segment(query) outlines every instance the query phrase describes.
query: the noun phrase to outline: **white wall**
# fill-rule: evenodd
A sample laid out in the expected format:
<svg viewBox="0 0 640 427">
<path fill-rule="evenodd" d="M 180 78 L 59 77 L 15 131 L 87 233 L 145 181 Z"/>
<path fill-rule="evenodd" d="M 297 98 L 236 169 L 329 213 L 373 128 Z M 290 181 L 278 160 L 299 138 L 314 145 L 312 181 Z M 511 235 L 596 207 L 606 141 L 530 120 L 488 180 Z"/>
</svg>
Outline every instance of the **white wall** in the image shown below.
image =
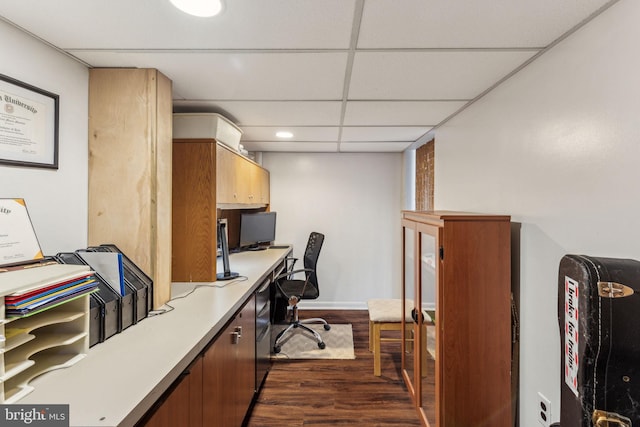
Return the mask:
<svg viewBox="0 0 640 427">
<path fill-rule="evenodd" d="M 318 265 L 320 296 L 317 300 L 306 301 L 300 306 L 319 308 L 366 308 L 366 300 L 370 298 L 400 297 L 400 231 L 399 224 L 402 205 L 402 155 L 398 153 L 377 154 L 263 153 L 263 165 L 270 171 L 271 187 L 271 210 L 277 212 L 276 238 L 279 243 L 294 243 L 294 255 L 302 257 L 310 231 L 317 231 L 326 235 Z"/>
<path fill-rule="evenodd" d="M 561 372 L 560 362 L 561 350 L 557 311 L 558 264 L 563 255 L 569 253 L 640 259 L 640 200 L 637 189 L 640 179 L 640 79 L 640 52 L 636 44 L 640 38 L 640 1 L 622 0 L 445 125 L 436 131 L 435 208 L 511 214 L 514 221 L 521 223 L 520 292 L 521 349 L 520 426 L 537 427 L 537 391 L 551 399 L 552 421 L 559 420 Z"/>
<path fill-rule="evenodd" d="M 0 73 L 59 95 L 59 170 L 54 170 L 0 165 L 0 198 L 24 198 L 40 244 L 45 255 L 51 255 L 64 250 L 74 250 L 87 245 L 87 214 L 88 126 L 88 69 L 81 64 L 17 30 L 0 20 Z"/>
</svg>

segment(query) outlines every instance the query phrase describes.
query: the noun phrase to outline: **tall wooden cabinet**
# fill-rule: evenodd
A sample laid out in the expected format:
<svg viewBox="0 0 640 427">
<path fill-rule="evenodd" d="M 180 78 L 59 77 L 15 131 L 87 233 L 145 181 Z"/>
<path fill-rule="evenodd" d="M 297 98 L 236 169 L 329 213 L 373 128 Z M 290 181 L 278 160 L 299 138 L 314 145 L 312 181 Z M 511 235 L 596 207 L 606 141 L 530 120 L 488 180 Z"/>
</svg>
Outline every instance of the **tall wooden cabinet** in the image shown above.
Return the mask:
<svg viewBox="0 0 640 427">
<path fill-rule="evenodd" d="M 511 386 L 510 247 L 510 217 L 452 212 L 430 212 L 404 211 L 402 215 L 403 267 L 403 305 L 413 307 L 413 334 L 403 333 L 404 348 L 412 350 L 402 355 L 402 374 L 425 426 L 448 427 L 483 425 L 498 427 L 511 426 Z M 435 342 L 427 346 L 435 349 L 435 355 L 428 356 L 426 374 L 422 372 L 422 316 L 418 315 L 426 307 L 433 308 L 435 303 Z"/>
<path fill-rule="evenodd" d="M 154 308 L 162 305 L 170 299 L 171 268 L 172 126 L 172 85 L 170 79 L 153 69 L 120 69 L 91 69 L 89 81 L 89 152 L 88 243 L 95 246 L 104 243 L 114 243 L 154 280 Z"/>
<path fill-rule="evenodd" d="M 172 280 L 179 282 L 207 282 L 216 280 L 217 218 L 224 216 L 229 220 L 228 233 L 237 232 L 239 212 L 245 209 L 265 208 L 269 203 L 269 174 L 267 170 L 210 138 L 201 139 L 173 139 L 173 209 L 172 232 L 173 237 Z M 218 215 L 220 208 L 226 211 L 224 215 Z"/>
</svg>

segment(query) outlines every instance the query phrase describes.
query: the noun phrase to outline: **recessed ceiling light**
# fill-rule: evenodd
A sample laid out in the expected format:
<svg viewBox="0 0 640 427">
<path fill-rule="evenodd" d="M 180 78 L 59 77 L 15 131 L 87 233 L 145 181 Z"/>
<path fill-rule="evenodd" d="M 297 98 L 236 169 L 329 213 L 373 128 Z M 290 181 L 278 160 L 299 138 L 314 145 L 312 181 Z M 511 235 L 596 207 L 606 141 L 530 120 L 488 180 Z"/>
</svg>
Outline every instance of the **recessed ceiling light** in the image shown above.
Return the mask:
<svg viewBox="0 0 640 427">
<path fill-rule="evenodd" d="M 188 14 L 200 17 L 211 17 L 220 13 L 222 9 L 222 0 L 170 0 L 175 7 Z"/>
<path fill-rule="evenodd" d="M 291 132 L 287 131 L 279 131 L 275 133 L 278 138 L 292 138 L 293 136 L 293 134 Z"/>
</svg>

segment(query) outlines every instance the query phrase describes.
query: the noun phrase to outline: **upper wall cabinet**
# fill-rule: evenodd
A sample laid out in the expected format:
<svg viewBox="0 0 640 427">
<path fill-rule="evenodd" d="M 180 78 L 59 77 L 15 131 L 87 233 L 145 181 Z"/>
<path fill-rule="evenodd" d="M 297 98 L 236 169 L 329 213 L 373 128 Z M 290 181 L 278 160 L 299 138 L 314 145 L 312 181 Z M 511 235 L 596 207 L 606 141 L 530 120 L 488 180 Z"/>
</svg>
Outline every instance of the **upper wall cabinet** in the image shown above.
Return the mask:
<svg viewBox="0 0 640 427">
<path fill-rule="evenodd" d="M 269 172 L 250 160 L 234 152 L 222 144 L 217 144 L 217 203 L 219 208 L 239 208 L 262 207 L 269 204 Z"/>
<path fill-rule="evenodd" d="M 154 308 L 163 305 L 170 297 L 171 272 L 172 146 L 172 82 L 155 69 L 120 69 L 91 69 L 89 85 L 89 169 L 88 244 L 95 245 L 106 243 L 114 243 L 122 250 L 154 280 Z"/>
</svg>

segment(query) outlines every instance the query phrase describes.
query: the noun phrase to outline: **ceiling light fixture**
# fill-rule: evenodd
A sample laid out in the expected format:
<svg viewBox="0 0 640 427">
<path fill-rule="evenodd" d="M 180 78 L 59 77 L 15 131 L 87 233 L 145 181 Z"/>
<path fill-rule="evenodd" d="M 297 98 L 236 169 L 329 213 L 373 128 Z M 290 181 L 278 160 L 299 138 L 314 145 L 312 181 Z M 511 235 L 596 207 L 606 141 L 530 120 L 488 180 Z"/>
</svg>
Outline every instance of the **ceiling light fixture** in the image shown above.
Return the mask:
<svg viewBox="0 0 640 427">
<path fill-rule="evenodd" d="M 286 138 L 286 139 L 294 137 L 293 136 L 293 134 L 291 132 L 287 131 L 279 131 L 277 132 L 276 133 L 276 137 L 281 138 Z"/>
<path fill-rule="evenodd" d="M 188 14 L 200 17 L 211 17 L 220 13 L 222 9 L 222 0 L 169 0 L 175 7 Z"/>
</svg>

